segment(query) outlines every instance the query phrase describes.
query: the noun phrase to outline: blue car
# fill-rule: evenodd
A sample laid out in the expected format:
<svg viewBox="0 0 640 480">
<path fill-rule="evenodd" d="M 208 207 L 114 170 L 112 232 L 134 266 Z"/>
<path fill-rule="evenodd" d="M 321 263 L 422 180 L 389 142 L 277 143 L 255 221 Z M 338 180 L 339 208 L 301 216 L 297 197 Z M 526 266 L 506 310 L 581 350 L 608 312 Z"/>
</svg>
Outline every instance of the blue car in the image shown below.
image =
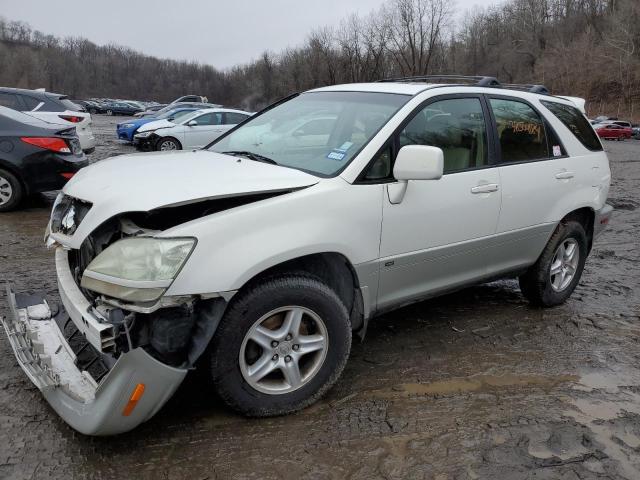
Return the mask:
<svg viewBox="0 0 640 480">
<path fill-rule="evenodd" d="M 147 117 L 140 119 L 132 120 L 116 125 L 117 139 L 133 142 L 133 138 L 138 128 L 145 124 L 156 120 L 165 119 L 172 120 L 176 118 L 190 113 L 199 109 L 195 107 L 183 107 L 170 110 L 153 117 Z"/>
</svg>

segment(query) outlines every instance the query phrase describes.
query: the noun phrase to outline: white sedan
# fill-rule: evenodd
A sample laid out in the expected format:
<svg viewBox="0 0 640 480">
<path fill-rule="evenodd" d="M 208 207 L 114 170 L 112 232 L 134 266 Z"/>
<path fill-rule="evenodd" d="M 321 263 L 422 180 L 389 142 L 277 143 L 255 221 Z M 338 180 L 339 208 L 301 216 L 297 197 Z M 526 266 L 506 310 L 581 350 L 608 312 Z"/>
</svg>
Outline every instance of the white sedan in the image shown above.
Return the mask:
<svg viewBox="0 0 640 480">
<path fill-rule="evenodd" d="M 140 150 L 173 150 L 202 148 L 236 125 L 241 123 L 253 114 L 238 110 L 215 108 L 199 110 L 172 122 L 167 120 L 160 120 L 148 123 L 139 128 L 137 133 L 134 137 L 134 143 Z"/>
</svg>

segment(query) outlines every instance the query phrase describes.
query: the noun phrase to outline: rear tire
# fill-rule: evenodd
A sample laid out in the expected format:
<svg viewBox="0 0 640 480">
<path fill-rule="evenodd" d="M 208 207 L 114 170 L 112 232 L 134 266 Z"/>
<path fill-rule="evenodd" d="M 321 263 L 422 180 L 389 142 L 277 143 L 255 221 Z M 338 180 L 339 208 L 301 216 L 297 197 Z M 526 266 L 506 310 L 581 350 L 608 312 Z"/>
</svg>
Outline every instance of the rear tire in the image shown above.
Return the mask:
<svg viewBox="0 0 640 480">
<path fill-rule="evenodd" d="M 523 275 L 518 279 L 522 293 L 534 306 L 551 307 L 564 303 L 570 296 L 580 280 L 588 253 L 588 242 L 584 227 L 576 221 L 569 221 L 559 224 L 536 263 Z"/>
<path fill-rule="evenodd" d="M 178 140 L 172 137 L 160 138 L 156 143 L 156 151 L 166 151 L 181 150 L 182 146 Z"/>
<path fill-rule="evenodd" d="M 14 209 L 19 205 L 23 198 L 24 194 L 24 190 L 21 183 L 14 174 L 8 171 L 0 168 L 0 212 L 6 212 Z"/>
<path fill-rule="evenodd" d="M 268 279 L 240 293 L 233 299 L 218 328 L 211 344 L 211 375 L 218 394 L 231 408 L 245 415 L 260 417 L 287 414 L 304 408 L 319 400 L 338 379 L 347 361 L 351 345 L 351 326 L 346 308 L 336 293 L 319 279 L 302 274 L 290 274 Z"/>
</svg>

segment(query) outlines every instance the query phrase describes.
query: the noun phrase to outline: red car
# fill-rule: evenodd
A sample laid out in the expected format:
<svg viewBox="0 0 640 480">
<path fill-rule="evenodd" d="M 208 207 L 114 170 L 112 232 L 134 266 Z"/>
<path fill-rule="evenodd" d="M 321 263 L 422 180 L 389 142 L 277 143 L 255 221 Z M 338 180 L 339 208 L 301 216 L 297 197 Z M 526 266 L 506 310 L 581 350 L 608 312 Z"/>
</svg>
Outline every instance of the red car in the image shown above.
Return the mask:
<svg viewBox="0 0 640 480">
<path fill-rule="evenodd" d="M 630 139 L 632 136 L 632 128 L 623 126 L 615 123 L 609 123 L 605 124 L 599 124 L 594 126 L 594 128 L 599 137 L 604 139 L 621 140 Z"/>
</svg>

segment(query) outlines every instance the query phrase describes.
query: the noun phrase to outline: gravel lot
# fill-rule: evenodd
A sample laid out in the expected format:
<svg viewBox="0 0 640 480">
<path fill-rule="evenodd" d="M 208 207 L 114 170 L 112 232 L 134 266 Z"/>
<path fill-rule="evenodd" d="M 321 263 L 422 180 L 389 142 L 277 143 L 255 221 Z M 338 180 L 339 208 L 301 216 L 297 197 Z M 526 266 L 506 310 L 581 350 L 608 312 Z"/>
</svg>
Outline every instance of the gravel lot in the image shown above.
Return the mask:
<svg viewBox="0 0 640 480">
<path fill-rule="evenodd" d="M 0 478 L 149 479 L 267 479 L 300 478 L 325 479 L 553 479 L 640 478 L 640 233 L 640 141 L 606 142 L 614 175 L 609 201 L 617 208 L 611 227 L 599 238 L 589 260 L 581 283 L 567 305 L 549 310 L 532 309 L 523 299 L 514 281 L 496 282 L 411 306 L 374 320 L 364 343 L 354 344 L 350 361 L 339 383 L 321 403 L 292 416 L 259 420 L 240 417 L 227 410 L 208 387 L 206 373 L 196 369 L 161 413 L 134 431 L 117 437 L 89 438 L 76 433 L 56 416 L 17 365 L 4 334 L 0 339 Z M 57 301 L 52 253 L 43 248 L 42 236 L 53 195 L 46 194 L 29 201 L 26 210 L 0 215 L 0 281 L 4 278 L 19 291 L 46 291 L 52 301 Z M 114 124 L 123 118 L 95 116 L 94 129 L 100 144 L 92 160 L 134 150 L 115 141 Z M 0 315 L 7 315 L 6 300 L 0 292 Z"/>
</svg>

